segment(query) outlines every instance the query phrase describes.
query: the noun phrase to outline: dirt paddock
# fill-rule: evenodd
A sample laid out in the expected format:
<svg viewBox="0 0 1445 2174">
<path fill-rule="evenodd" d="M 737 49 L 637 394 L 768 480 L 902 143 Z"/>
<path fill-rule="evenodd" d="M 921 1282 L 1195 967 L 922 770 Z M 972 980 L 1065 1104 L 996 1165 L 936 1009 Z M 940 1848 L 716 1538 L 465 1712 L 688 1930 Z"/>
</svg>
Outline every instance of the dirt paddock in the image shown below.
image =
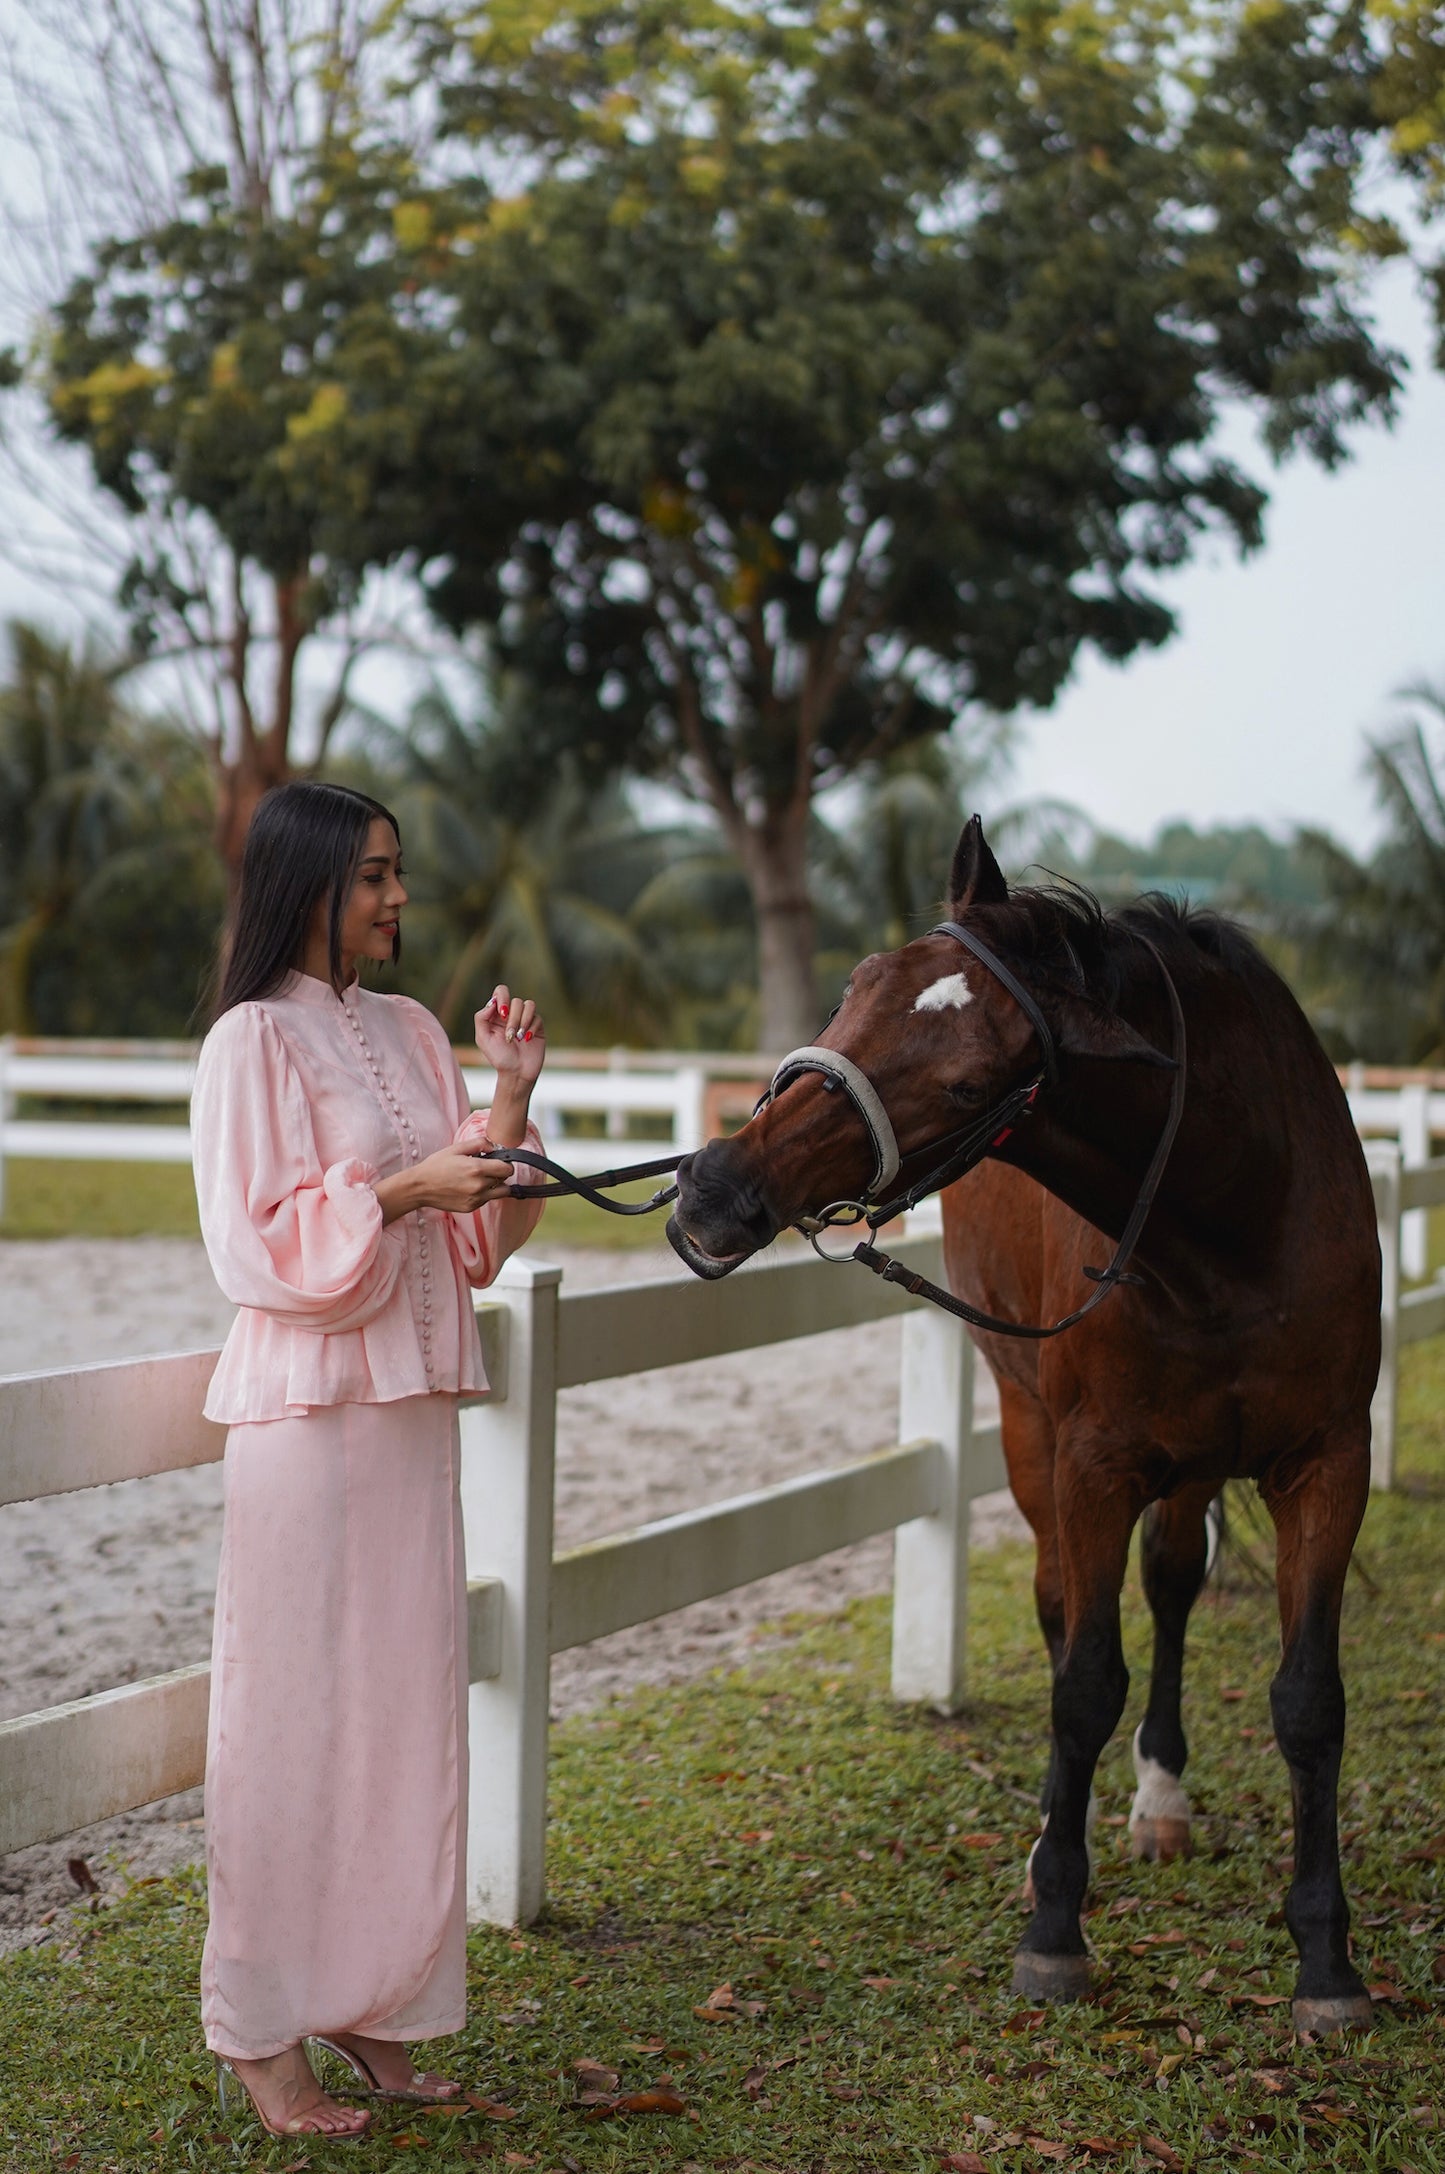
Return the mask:
<svg viewBox="0 0 1445 2174">
<path fill-rule="evenodd" d="M 563 1392 L 558 1405 L 556 1536 L 560 1547 L 869 1452 L 896 1438 L 899 1324 L 886 1323 Z M 206 1658 L 220 1529 L 221 1473 L 217 1465 L 0 1509 L 0 1720 Z M 0 1241 L 0 1375 L 201 1346 L 223 1338 L 231 1313 L 196 1242 L 158 1239 Z M 781 1614 L 828 1610 L 889 1583 L 892 1541 L 881 1537 L 559 1657 L 552 1668 L 553 1715 L 563 1717 L 645 1683 L 680 1681 L 745 1658 Z M 171 1868 L 203 1854 L 200 1790 L 0 1860 L 0 1952 L 44 1937 L 46 1915 L 76 1898 L 65 1863 L 83 1854 L 105 1886 Z M 687 1273 L 664 1246 L 628 1254 L 547 1247 L 542 1233 L 534 1252 L 564 1266 L 564 1288 Z M 976 1505 L 974 1536 L 983 1543 L 1025 1530 L 1006 1494 Z"/>
</svg>

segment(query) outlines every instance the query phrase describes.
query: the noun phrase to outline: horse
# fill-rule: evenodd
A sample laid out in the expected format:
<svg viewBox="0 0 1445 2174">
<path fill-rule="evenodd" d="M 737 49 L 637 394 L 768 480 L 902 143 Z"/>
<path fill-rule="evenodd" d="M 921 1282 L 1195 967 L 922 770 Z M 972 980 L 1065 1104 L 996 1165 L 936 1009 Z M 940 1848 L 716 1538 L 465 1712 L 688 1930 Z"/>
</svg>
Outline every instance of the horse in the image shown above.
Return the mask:
<svg viewBox="0 0 1445 2174">
<path fill-rule="evenodd" d="M 1033 1906 L 1012 1965 L 1014 1991 L 1041 2002 L 1085 1997 L 1090 1976 L 1080 1918 L 1089 1878 L 1088 1827 L 1095 1764 L 1122 1716 L 1128 1686 L 1118 1607 L 1132 1531 L 1143 1516 L 1142 1576 L 1155 1633 L 1147 1709 L 1135 1741 L 1134 1852 L 1151 1858 L 1187 1854 L 1190 1820 L 1181 1697 L 1186 1626 L 1210 1559 L 1212 1505 L 1229 1478 L 1254 1480 L 1275 1525 L 1281 1659 L 1270 1690 L 1275 1736 L 1291 1777 L 1296 1859 L 1284 1914 L 1299 1957 L 1292 2016 L 1300 2032 L 1369 2025 L 1372 2002 L 1349 1957 L 1349 1915 L 1339 1867 L 1337 1792 L 1346 1716 L 1337 1642 L 1343 1583 L 1369 1488 L 1370 1403 L 1380 1358 L 1380 1260 L 1368 1172 L 1337 1076 L 1295 998 L 1250 939 L 1227 919 L 1155 896 L 1107 913 L 1082 889 L 1055 884 L 1009 890 L 976 816 L 963 829 L 951 868 L 947 923 L 857 967 L 817 1045 L 786 1060 L 752 1121 L 681 1162 L 669 1240 L 698 1275 L 726 1275 L 791 1226 L 816 1232 L 829 1204 L 877 1202 L 885 1127 L 903 1175 L 928 1184 L 973 1161 L 941 1194 L 948 1286 L 997 1379 L 1009 1484 L 1036 1538 L 1036 1608 L 1052 1666 L 1051 1751 L 1026 1895 Z M 1133 1256 L 1097 1266 L 1106 1238 Z"/>
</svg>

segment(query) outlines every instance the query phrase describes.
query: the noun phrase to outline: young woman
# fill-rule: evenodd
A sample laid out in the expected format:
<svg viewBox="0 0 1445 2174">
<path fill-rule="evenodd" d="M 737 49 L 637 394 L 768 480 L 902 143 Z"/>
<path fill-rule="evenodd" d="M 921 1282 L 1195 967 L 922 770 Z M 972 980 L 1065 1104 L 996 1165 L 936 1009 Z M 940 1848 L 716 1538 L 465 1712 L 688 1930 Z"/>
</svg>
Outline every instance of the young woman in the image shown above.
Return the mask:
<svg viewBox="0 0 1445 2174">
<path fill-rule="evenodd" d="M 527 1111 L 546 1045 L 536 1006 L 499 986 L 476 1022 L 478 1051 L 498 1077 L 491 1112 L 472 1115 L 445 1032 L 419 1003 L 362 987 L 358 965 L 395 959 L 405 899 L 397 823 L 378 802 L 338 786 L 298 782 L 264 796 L 249 832 L 215 1020 L 201 1053 L 192 1117 L 201 1228 L 220 1287 L 241 1308 L 211 1383 L 205 1414 L 227 1425 L 224 1532 L 215 1622 L 206 1793 L 210 1919 L 201 1975 L 206 2044 L 244 2086 L 269 2133 L 359 2137 L 370 2117 L 323 2092 L 303 2041 L 326 2041 L 368 2089 L 441 2099 L 458 2087 L 413 2071 L 405 2042 L 457 2031 L 464 2021 L 467 1643 L 458 1489 L 458 1403 L 486 1388 L 471 1296 L 535 1227 L 541 1206 L 502 1197 L 513 1170 L 487 1157 L 487 1146 L 540 1145 Z"/>
</svg>

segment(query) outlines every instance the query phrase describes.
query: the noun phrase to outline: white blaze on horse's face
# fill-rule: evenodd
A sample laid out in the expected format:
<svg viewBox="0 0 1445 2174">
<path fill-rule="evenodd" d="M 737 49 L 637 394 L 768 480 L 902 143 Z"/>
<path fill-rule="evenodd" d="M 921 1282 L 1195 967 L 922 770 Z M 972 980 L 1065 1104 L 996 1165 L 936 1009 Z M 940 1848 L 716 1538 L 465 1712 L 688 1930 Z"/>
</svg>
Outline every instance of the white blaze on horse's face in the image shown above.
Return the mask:
<svg viewBox="0 0 1445 2174">
<path fill-rule="evenodd" d="M 952 1009 L 961 1010 L 974 999 L 965 974 L 959 971 L 936 980 L 921 991 L 915 1000 L 913 1009 L 915 1013 Z"/>
</svg>

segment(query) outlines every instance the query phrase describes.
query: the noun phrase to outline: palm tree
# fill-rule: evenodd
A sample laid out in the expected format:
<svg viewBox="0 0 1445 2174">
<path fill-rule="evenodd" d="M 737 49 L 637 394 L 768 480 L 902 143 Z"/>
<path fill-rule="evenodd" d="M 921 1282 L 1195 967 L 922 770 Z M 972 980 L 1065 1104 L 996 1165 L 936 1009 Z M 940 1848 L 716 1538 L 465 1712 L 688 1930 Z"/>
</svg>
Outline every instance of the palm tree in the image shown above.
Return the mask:
<svg viewBox="0 0 1445 2174">
<path fill-rule="evenodd" d="M 1322 832 L 1303 831 L 1299 843 L 1318 871 L 1325 897 L 1317 908 L 1288 918 L 1287 931 L 1296 942 L 1306 1007 L 1338 1056 L 1365 1056 L 1380 1062 L 1437 1063 L 1445 1059 L 1445 796 L 1439 767 L 1445 755 L 1445 685 L 1422 680 L 1400 689 L 1396 699 L 1408 707 L 1393 729 L 1369 743 L 1365 770 L 1386 821 L 1386 838 L 1371 859 L 1360 861 Z"/>
<path fill-rule="evenodd" d="M 816 822 L 812 844 L 812 864 L 822 950 L 819 984 L 839 986 L 861 952 L 898 947 L 926 930 L 940 915 L 952 855 L 963 823 L 976 806 L 994 802 L 1010 736 L 1006 721 L 990 718 L 972 735 L 929 736 L 906 744 L 865 772 L 833 819 Z M 999 854 L 1019 868 L 1041 853 L 1077 855 L 1088 820 L 1066 803 L 1039 799 L 994 812 L 989 833 Z"/>
<path fill-rule="evenodd" d="M 357 712 L 367 753 L 379 764 L 402 826 L 416 903 L 408 919 L 408 973 L 451 1033 L 500 980 L 536 995 L 556 1040 L 664 1043 L 673 1034 L 678 937 L 696 913 L 715 842 L 684 824 L 646 830 L 617 781 L 590 788 L 571 764 L 560 765 L 547 791 L 518 793 L 508 774 L 508 749 L 526 734 L 530 691 L 521 680 L 484 683 L 476 709 L 465 714 L 437 682 L 415 704 L 403 730 L 372 712 Z M 694 862 L 692 890 L 684 870 Z"/>
</svg>

